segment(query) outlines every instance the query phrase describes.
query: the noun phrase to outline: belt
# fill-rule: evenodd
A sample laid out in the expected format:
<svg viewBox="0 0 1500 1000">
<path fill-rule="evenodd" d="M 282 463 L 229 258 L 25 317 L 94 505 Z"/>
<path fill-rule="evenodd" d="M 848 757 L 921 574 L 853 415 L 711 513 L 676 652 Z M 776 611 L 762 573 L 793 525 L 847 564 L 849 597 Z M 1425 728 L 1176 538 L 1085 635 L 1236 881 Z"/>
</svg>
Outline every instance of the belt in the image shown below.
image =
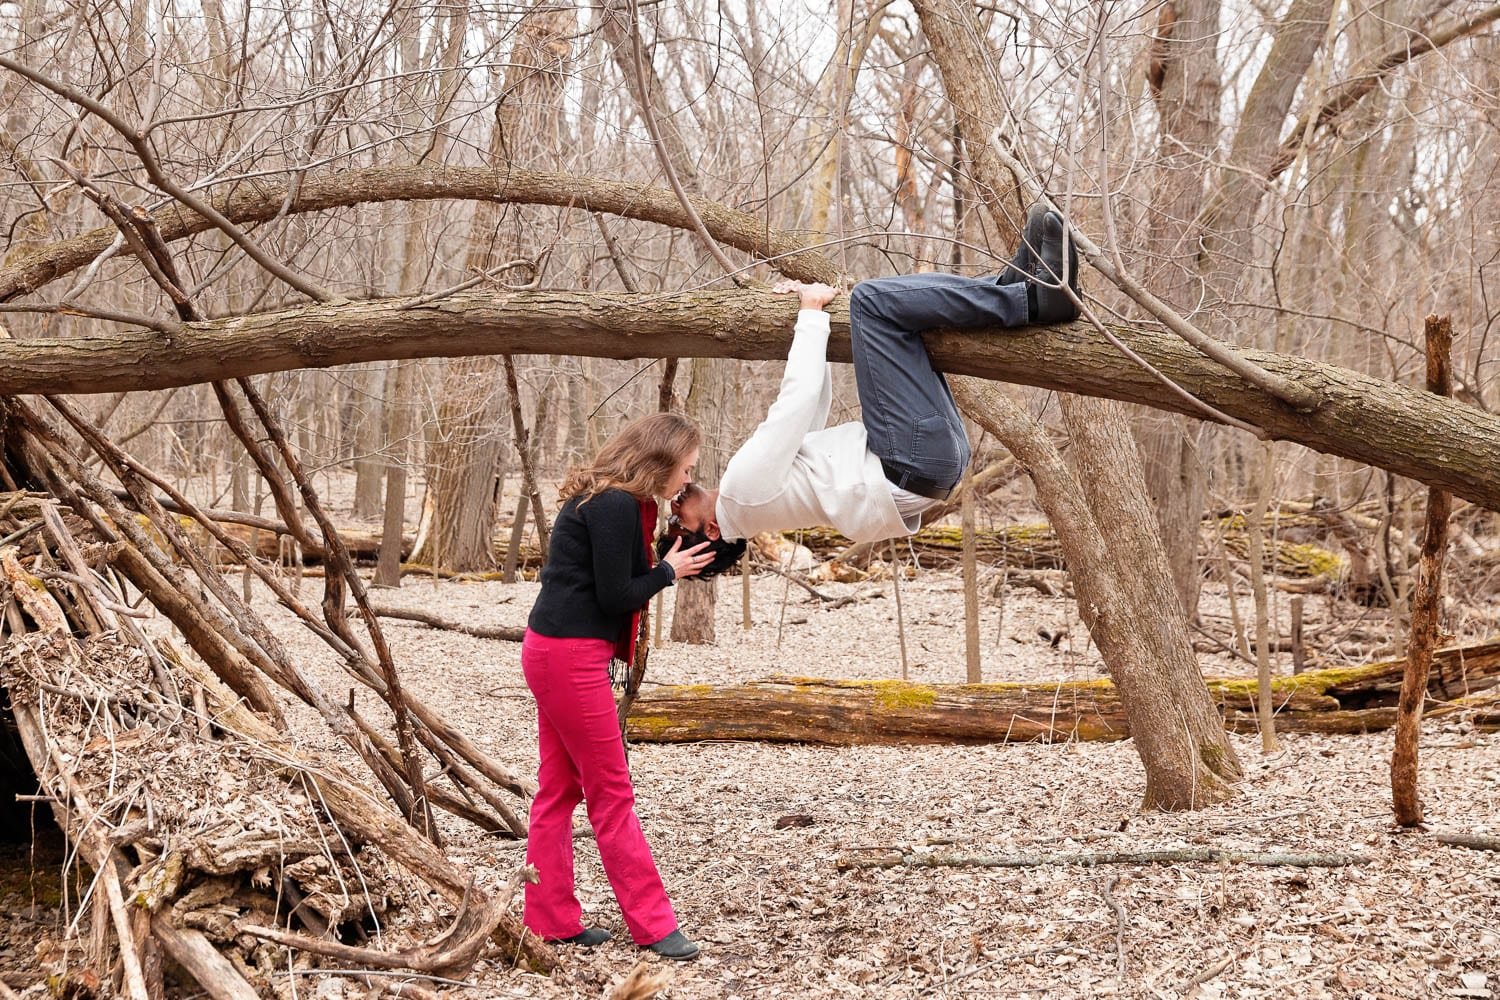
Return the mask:
<svg viewBox="0 0 1500 1000">
<path fill-rule="evenodd" d="M 954 485 L 950 483 L 946 484 L 903 470 L 883 459 L 879 459 L 886 478 L 894 485 L 914 494 L 938 501 L 946 501 L 951 495 Z"/>
</svg>

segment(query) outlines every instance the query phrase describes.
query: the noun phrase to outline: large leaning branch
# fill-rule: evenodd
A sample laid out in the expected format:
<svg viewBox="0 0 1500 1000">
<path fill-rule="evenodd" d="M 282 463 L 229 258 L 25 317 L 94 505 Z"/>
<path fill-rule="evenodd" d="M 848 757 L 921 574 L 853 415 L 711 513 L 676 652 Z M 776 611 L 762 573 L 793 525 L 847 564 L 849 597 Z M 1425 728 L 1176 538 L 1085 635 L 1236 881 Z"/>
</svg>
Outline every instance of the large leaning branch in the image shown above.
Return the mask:
<svg viewBox="0 0 1500 1000">
<path fill-rule="evenodd" d="M 0 341 L 0 393 L 90 393 L 163 388 L 275 371 L 404 358 L 498 354 L 566 354 L 614 358 L 693 356 L 766 360 L 786 357 L 796 304 L 766 291 L 735 291 L 668 296 L 534 291 L 508 294 L 463 294 L 415 308 L 398 298 L 330 306 L 323 304 L 185 326 L 173 335 L 146 332 L 60 341 Z M 1114 326 L 1114 335 L 1198 398 L 1281 439 L 1395 472 L 1500 511 L 1500 416 L 1353 370 L 1271 352 L 1243 351 L 1256 365 L 1315 390 L 1324 403 L 1314 412 L 1299 412 L 1167 334 Z M 1122 364 L 1117 350 L 1095 331 L 1074 325 L 1003 331 L 936 332 L 926 338 L 935 366 L 944 371 L 1187 412 L 1183 401 L 1163 393 L 1155 377 L 1136 367 Z M 831 360 L 849 360 L 848 313 L 836 303 Z"/>
<path fill-rule="evenodd" d="M 681 228 L 691 225 L 677 197 L 669 189 L 551 172 L 489 168 L 397 166 L 335 172 L 305 179 L 292 197 L 285 214 L 313 213 L 362 204 L 395 201 L 463 200 L 570 207 Z M 692 199 L 695 207 L 709 233 L 724 244 L 771 261 L 784 275 L 801 280 L 837 283 L 839 270 L 802 235 L 767 229 L 764 219 L 706 199 Z M 109 248 L 118 233 L 112 225 L 42 247 L 12 254 L 0 268 L 0 303 L 38 289 L 90 263 Z M 216 212 L 238 224 L 267 222 L 281 214 L 289 196 L 285 185 L 249 179 L 208 200 Z M 208 219 L 179 207 L 155 213 L 162 238 L 170 242 L 215 228 Z"/>
</svg>

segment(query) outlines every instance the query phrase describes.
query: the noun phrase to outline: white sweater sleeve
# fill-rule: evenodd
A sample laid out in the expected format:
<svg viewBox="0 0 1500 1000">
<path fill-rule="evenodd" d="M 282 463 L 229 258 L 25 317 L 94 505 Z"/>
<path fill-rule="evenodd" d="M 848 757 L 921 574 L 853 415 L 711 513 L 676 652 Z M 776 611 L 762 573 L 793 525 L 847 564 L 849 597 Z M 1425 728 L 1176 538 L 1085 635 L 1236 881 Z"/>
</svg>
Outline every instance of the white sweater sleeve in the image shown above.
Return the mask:
<svg viewBox="0 0 1500 1000">
<path fill-rule="evenodd" d="M 775 497 L 784 487 L 788 473 L 806 434 L 825 428 L 831 407 L 832 391 L 830 369 L 825 357 L 830 329 L 829 315 L 822 310 L 800 309 L 779 392 L 761 423 L 731 459 L 721 479 L 720 492 L 739 503 L 754 504 Z"/>
</svg>

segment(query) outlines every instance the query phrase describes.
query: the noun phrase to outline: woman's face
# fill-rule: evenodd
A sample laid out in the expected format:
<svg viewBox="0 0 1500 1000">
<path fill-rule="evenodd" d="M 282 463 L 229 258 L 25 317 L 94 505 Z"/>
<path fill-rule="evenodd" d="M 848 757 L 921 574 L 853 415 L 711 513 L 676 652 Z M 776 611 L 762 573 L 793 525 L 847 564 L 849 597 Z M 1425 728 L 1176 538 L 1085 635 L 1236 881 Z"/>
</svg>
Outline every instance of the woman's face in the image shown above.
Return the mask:
<svg viewBox="0 0 1500 1000">
<path fill-rule="evenodd" d="M 692 475 L 699 458 L 700 449 L 695 446 L 690 453 L 686 455 L 674 470 L 669 480 L 665 485 L 662 496 L 670 497 L 677 496 L 692 480 Z"/>
</svg>

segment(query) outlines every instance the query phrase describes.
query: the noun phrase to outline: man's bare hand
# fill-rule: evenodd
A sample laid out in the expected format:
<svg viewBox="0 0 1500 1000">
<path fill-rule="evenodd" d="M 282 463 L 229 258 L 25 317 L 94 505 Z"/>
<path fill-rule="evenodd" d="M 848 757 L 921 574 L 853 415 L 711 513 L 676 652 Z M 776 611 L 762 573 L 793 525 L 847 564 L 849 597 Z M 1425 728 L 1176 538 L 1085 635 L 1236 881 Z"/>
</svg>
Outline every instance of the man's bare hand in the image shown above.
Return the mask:
<svg viewBox="0 0 1500 1000">
<path fill-rule="evenodd" d="M 786 280 L 774 285 L 773 291 L 779 293 L 797 293 L 800 298 L 800 308 L 820 310 L 825 308 L 839 293 L 837 289 L 822 283 L 807 283 L 790 280 Z"/>
</svg>

